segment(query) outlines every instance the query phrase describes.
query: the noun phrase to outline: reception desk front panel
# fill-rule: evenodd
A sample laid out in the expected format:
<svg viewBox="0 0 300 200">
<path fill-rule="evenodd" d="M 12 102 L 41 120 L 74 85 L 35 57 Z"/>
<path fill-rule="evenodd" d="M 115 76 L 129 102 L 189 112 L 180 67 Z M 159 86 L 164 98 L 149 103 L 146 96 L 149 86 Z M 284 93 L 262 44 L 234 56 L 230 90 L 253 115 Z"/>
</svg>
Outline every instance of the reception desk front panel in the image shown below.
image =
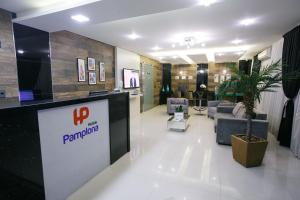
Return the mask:
<svg viewBox="0 0 300 200">
<path fill-rule="evenodd" d="M 109 123 L 108 106 L 108 100 L 100 100 L 98 101 L 90 102 L 43 110 L 38 110 L 38 115 L 40 136 L 42 157 L 45 193 L 46 199 L 64 199 L 94 176 L 110 165 Z"/>
<path fill-rule="evenodd" d="M 85 183 L 112 163 L 129 151 L 129 98 L 128 93 L 120 93 L 101 96 L 65 101 L 40 103 L 36 104 L 4 107 L 0 108 L 0 132 L 1 136 L 0 143 L 0 199 L 39 199 L 56 200 L 65 199 L 79 188 Z M 24 198 L 24 195 L 29 197 Z"/>
</svg>

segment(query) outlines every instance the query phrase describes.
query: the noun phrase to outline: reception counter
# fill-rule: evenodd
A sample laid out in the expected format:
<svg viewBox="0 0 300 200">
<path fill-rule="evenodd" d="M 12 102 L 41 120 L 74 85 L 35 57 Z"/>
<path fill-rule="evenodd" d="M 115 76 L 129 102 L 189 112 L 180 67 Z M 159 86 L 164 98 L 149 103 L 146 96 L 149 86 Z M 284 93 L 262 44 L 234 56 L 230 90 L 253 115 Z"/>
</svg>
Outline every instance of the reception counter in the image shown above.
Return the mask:
<svg viewBox="0 0 300 200">
<path fill-rule="evenodd" d="M 129 93 L 115 93 L 77 99 L 54 100 L 33 102 L 22 104 L 16 101 L 6 100 L 0 101 L 0 195 L 0 199 L 28 199 L 33 200 L 38 199 L 57 200 L 61 200 L 65 199 L 92 178 L 125 154 L 130 151 L 129 108 Z"/>
</svg>

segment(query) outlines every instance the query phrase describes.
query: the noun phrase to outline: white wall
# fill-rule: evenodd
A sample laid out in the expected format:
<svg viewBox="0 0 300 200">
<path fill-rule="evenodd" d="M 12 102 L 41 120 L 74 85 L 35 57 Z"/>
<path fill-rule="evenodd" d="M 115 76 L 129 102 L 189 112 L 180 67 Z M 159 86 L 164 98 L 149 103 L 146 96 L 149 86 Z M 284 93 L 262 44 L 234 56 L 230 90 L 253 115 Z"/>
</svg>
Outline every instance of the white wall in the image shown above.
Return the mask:
<svg viewBox="0 0 300 200">
<path fill-rule="evenodd" d="M 137 54 L 120 48 L 116 47 L 115 52 L 115 62 L 116 66 L 115 71 L 115 84 L 117 88 L 121 89 L 121 91 L 128 91 L 132 93 L 134 89 L 127 90 L 123 89 L 123 68 L 133 69 L 140 70 L 140 56 Z M 131 96 L 130 101 L 130 117 L 136 117 L 140 115 L 140 96 Z"/>
<path fill-rule="evenodd" d="M 275 88 L 276 92 L 270 93 L 271 92 L 266 92 L 262 94 L 262 99 L 261 103 L 257 105 L 257 109 L 268 114 L 269 128 L 270 132 L 276 136 L 277 136 L 281 120 L 282 112 L 283 107 L 286 100 L 282 87 L 278 88 Z M 275 62 L 282 58 L 283 44 L 284 40 L 283 38 L 278 41 L 274 43 L 273 42 L 272 49 L 271 58 L 262 62 L 262 68 L 267 67 L 265 66 L 269 65 L 273 62 Z"/>
<path fill-rule="evenodd" d="M 277 92 L 273 93 L 265 93 L 262 95 L 262 99 L 261 103 L 257 105 L 258 109 L 268 114 L 269 126 L 269 131 L 277 137 L 278 132 L 281 120 L 283 108 L 285 103 L 287 99 L 284 94 L 282 87 L 276 89 Z M 300 89 L 298 94 L 294 100 L 294 116 L 293 129 L 291 139 L 291 150 L 296 157 L 300 158 Z M 271 59 L 265 60 L 267 61 L 262 62 L 262 67 L 269 65 L 272 61 L 274 62 L 282 58 L 283 45 L 284 39 L 282 39 L 272 44 L 272 52 Z"/>
</svg>

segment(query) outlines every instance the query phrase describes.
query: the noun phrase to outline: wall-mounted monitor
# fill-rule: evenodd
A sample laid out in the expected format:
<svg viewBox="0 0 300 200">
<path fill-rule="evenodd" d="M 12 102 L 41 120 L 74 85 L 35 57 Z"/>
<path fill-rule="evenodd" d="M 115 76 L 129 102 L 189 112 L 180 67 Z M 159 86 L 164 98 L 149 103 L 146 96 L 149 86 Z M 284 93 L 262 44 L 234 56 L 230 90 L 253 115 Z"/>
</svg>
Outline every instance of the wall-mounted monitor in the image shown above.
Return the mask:
<svg viewBox="0 0 300 200">
<path fill-rule="evenodd" d="M 123 88 L 126 89 L 138 88 L 140 87 L 139 76 L 139 72 L 138 70 L 130 69 L 125 69 L 124 67 L 123 72 Z"/>
</svg>

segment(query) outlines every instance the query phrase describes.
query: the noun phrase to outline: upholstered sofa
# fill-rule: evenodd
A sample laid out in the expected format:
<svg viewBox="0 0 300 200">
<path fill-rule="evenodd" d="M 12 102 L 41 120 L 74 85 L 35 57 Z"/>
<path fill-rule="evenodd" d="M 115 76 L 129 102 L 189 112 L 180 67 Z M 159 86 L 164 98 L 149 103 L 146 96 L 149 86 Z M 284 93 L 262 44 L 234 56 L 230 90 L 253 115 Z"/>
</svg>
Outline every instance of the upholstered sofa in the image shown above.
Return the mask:
<svg viewBox="0 0 300 200">
<path fill-rule="evenodd" d="M 231 107 L 235 105 L 236 104 L 228 101 L 213 100 L 215 101 L 208 101 L 208 109 L 207 116 L 210 118 L 214 118 L 214 116 L 217 112 L 217 107 L 222 106 L 231 106 Z"/>
<path fill-rule="evenodd" d="M 214 123 L 216 135 L 216 143 L 222 144 L 231 145 L 231 134 L 245 134 L 247 126 L 247 120 L 245 114 L 245 109 L 242 103 L 239 103 L 235 106 L 223 106 L 217 107 L 217 112 L 214 116 Z M 252 120 L 252 134 L 258 137 L 262 138 L 267 139 L 268 127 L 267 114 L 255 111 L 256 115 L 255 119 Z"/>
<path fill-rule="evenodd" d="M 170 114 L 175 114 L 173 113 L 177 110 L 175 109 L 181 105 L 183 109 L 184 113 L 188 114 L 188 111 L 189 103 L 188 99 L 182 98 L 168 98 L 167 101 L 167 113 Z"/>
</svg>

